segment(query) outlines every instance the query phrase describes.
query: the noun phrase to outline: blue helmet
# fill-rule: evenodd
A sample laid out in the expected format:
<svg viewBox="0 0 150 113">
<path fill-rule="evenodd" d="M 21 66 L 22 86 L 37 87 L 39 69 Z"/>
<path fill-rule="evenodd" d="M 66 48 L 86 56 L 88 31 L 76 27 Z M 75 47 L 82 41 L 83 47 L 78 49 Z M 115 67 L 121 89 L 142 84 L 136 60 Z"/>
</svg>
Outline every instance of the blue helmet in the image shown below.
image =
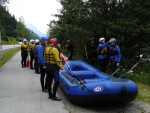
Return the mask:
<svg viewBox="0 0 150 113">
<path fill-rule="evenodd" d="M 57 41 L 59 39 L 55 38 L 53 38 Z"/>
<path fill-rule="evenodd" d="M 43 41 L 48 40 L 48 37 L 41 37 L 40 41 Z"/>
<path fill-rule="evenodd" d="M 111 38 L 112 41 L 116 43 L 116 38 Z"/>
</svg>

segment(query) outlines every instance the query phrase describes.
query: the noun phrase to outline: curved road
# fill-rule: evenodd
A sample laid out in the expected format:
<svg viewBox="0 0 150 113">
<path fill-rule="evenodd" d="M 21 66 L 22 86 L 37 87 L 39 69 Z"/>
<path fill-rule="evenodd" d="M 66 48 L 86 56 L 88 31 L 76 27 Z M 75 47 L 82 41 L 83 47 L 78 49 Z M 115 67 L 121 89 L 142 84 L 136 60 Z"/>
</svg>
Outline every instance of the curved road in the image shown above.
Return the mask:
<svg viewBox="0 0 150 113">
<path fill-rule="evenodd" d="M 4 50 L 12 48 L 20 47 L 22 45 L 15 44 L 17 45 L 2 45 L 2 50 Z"/>
</svg>

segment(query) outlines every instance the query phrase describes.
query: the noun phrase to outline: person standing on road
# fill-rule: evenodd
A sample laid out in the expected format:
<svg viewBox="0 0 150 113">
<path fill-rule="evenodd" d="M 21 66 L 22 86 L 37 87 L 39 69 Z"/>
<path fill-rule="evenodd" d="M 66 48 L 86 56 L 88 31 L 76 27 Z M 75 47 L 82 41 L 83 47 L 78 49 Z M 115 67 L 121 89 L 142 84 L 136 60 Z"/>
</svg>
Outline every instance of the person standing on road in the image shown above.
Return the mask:
<svg viewBox="0 0 150 113">
<path fill-rule="evenodd" d="M 33 50 L 34 44 L 34 40 L 32 39 L 31 38 L 29 46 L 30 58 L 30 69 L 34 69 L 33 66 L 34 54 Z"/>
<path fill-rule="evenodd" d="M 105 72 L 106 72 L 107 56 L 108 54 L 108 48 L 107 47 L 103 47 L 103 45 L 105 42 L 105 37 L 104 39 L 103 37 L 99 39 L 100 44 L 98 46 L 97 50 L 98 56 L 98 60 L 100 68 L 100 71 Z"/>
<path fill-rule="evenodd" d="M 59 70 L 62 69 L 63 69 L 63 65 L 61 64 L 59 56 L 59 52 L 57 48 L 53 47 L 57 44 L 57 41 L 54 39 L 50 39 L 50 47 L 47 47 L 45 51 L 44 55 L 46 62 L 46 71 L 48 79 L 48 85 L 49 99 L 51 99 L 57 101 L 61 101 L 61 99 L 56 96 L 56 94 L 59 84 Z M 51 87 L 52 87 L 52 84 L 53 78 L 55 82 L 53 86 L 53 90 Z"/>
<path fill-rule="evenodd" d="M 28 49 L 27 51 L 28 48 L 27 39 L 23 39 L 23 42 L 21 46 L 21 58 L 22 56 L 21 63 L 23 68 L 26 67 L 26 61 L 28 54 Z"/>
<path fill-rule="evenodd" d="M 34 51 L 34 65 L 35 73 L 39 74 L 40 72 L 39 71 L 38 58 L 38 52 L 37 48 L 39 45 L 39 40 L 37 39 L 35 40 Z"/>
<path fill-rule="evenodd" d="M 44 58 L 44 53 L 46 46 L 48 42 L 48 37 L 41 37 L 40 42 L 42 43 L 37 47 L 38 59 L 38 63 L 40 67 L 41 78 L 40 79 L 42 90 L 44 92 L 48 92 L 47 87 L 47 79 L 45 67 L 46 66 L 46 62 Z"/>
</svg>

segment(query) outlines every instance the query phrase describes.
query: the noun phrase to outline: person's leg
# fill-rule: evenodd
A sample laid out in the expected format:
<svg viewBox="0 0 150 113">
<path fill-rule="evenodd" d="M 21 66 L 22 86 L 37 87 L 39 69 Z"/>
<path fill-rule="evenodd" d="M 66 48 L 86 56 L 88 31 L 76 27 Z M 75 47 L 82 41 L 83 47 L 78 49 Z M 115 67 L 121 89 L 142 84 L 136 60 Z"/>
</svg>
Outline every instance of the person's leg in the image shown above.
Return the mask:
<svg viewBox="0 0 150 113">
<path fill-rule="evenodd" d="M 53 88 L 53 96 L 52 100 L 61 101 L 61 99 L 57 97 L 56 98 L 56 94 L 59 84 L 59 69 L 58 71 L 54 71 L 54 80 L 55 82 Z"/>
<path fill-rule="evenodd" d="M 117 62 L 111 62 L 111 70 L 113 74 L 116 70 L 117 68 Z M 114 74 L 115 77 L 117 77 L 117 74 Z"/>
<path fill-rule="evenodd" d="M 45 76 L 45 89 L 47 89 L 48 90 L 48 78 L 47 78 L 47 75 L 46 72 L 45 73 L 46 74 Z M 44 70 L 45 71 L 45 70 Z"/>
<path fill-rule="evenodd" d="M 30 69 L 33 69 L 33 60 L 34 58 L 33 53 L 30 53 Z"/>
<path fill-rule="evenodd" d="M 27 56 L 23 55 L 23 67 L 26 67 L 26 57 Z"/>
<path fill-rule="evenodd" d="M 22 67 L 24 67 L 23 60 L 23 54 L 21 52 L 21 63 Z"/>
<path fill-rule="evenodd" d="M 43 65 L 40 65 L 41 79 L 40 77 L 41 87 L 43 92 L 47 92 L 45 88 L 44 82 L 45 80 L 45 70 L 43 69 Z"/>
<path fill-rule="evenodd" d="M 36 58 L 34 58 L 34 68 L 36 74 L 37 72 L 37 65 Z"/>
<path fill-rule="evenodd" d="M 52 72 L 47 72 L 47 81 L 48 87 L 49 99 L 52 99 L 52 87 L 51 89 L 52 85 L 52 82 L 54 77 L 54 73 L 51 71 Z"/>
<path fill-rule="evenodd" d="M 24 56 L 24 65 L 26 68 L 26 62 L 28 55 L 28 53 L 25 53 Z"/>
</svg>

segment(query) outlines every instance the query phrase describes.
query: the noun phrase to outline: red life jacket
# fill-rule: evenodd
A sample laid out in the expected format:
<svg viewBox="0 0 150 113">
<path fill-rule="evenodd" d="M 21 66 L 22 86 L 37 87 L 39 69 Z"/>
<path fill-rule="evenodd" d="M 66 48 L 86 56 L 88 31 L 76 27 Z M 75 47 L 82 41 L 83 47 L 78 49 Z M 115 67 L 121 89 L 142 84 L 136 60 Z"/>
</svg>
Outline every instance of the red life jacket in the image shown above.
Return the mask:
<svg viewBox="0 0 150 113">
<path fill-rule="evenodd" d="M 113 56 L 117 55 L 117 51 L 115 49 L 116 45 L 111 45 L 109 49 L 109 56 Z"/>
</svg>

